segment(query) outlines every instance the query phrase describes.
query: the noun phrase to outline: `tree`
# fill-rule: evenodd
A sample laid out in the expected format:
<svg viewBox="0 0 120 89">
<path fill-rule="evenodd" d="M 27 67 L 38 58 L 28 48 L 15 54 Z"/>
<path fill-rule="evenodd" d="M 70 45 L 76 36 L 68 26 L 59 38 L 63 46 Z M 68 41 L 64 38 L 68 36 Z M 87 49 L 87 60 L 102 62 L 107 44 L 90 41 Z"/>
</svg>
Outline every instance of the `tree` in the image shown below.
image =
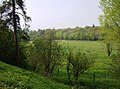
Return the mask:
<svg viewBox="0 0 120 89">
<path fill-rule="evenodd" d="M 95 27 L 94 23 L 92 27 Z"/>
<path fill-rule="evenodd" d="M 68 63 L 67 64 L 67 69 L 68 79 L 70 83 L 71 81 L 71 79 L 70 78 L 72 73 L 75 79 L 75 84 L 78 89 L 78 80 L 80 75 L 84 72 L 85 72 L 85 70 L 89 69 L 93 64 L 94 63 L 92 55 L 91 57 L 90 54 L 85 53 L 80 51 L 76 52 L 74 52 L 70 50 L 68 53 L 67 58 Z"/>
<path fill-rule="evenodd" d="M 118 51 L 120 47 L 120 17 L 119 19 L 120 13 L 120 9 L 118 9 L 120 6 L 120 0 L 101 0 L 100 2 L 101 8 L 103 11 L 103 15 L 100 16 L 100 20 L 101 26 L 102 26 L 104 30 L 109 30 L 109 32 L 107 32 L 106 36 L 107 36 L 111 37 L 112 41 L 113 39 L 114 41 L 118 46 Z"/>
<path fill-rule="evenodd" d="M 19 47 L 18 42 L 17 29 L 16 17 L 15 8 L 15 0 L 12 0 L 12 4 L 13 12 L 12 11 L 13 17 L 13 25 L 14 31 L 15 41 L 16 45 L 15 46 L 16 50 L 16 54 L 17 66 L 20 66 L 20 60 Z"/>
<path fill-rule="evenodd" d="M 28 60 L 30 64 L 31 66 L 32 64 L 33 70 L 42 72 L 43 75 L 44 73 L 44 76 L 49 78 L 50 77 L 51 77 L 54 72 L 54 71 L 61 63 L 61 62 L 63 55 L 64 51 L 63 53 L 63 48 L 59 42 L 59 41 L 54 40 L 54 37 L 55 33 L 53 31 L 49 30 L 48 29 L 46 33 L 45 33 L 43 37 L 35 39 L 31 44 L 32 44 L 31 47 L 31 51 L 29 47 L 28 50 L 29 50 L 27 54 L 28 54 Z"/>
<path fill-rule="evenodd" d="M 3 20 L 0 20 L 0 61 L 1 61 L 11 64 L 15 65 L 16 64 L 15 55 L 15 46 L 14 48 L 15 44 L 14 40 L 14 36 L 13 33 L 14 35 L 13 31 L 8 29 L 8 27 L 6 27 L 1 23 L 5 23 L 4 22 Z"/>
<path fill-rule="evenodd" d="M 100 6 L 103 11 L 103 15 L 100 16 L 100 21 L 102 28 L 103 29 L 105 34 L 104 33 L 105 37 L 105 40 L 108 41 L 109 44 L 111 44 L 111 42 L 115 42 L 114 43 L 117 48 L 116 51 L 117 49 L 117 53 L 116 55 L 111 57 L 112 59 L 113 65 L 111 65 L 116 75 L 117 74 L 118 74 L 117 78 L 118 80 L 120 76 L 119 75 L 119 70 L 120 66 L 119 68 L 120 62 L 119 63 L 120 59 L 120 54 L 119 56 L 120 52 L 120 0 L 100 0 L 100 5 L 102 6 Z M 109 46 L 108 49 L 110 48 Z"/>
<path fill-rule="evenodd" d="M 14 30 L 15 47 L 16 49 L 16 58 L 17 62 L 16 65 L 19 66 L 20 66 L 20 60 L 19 47 L 18 34 L 17 36 L 18 27 L 20 30 L 20 16 L 18 15 L 22 15 L 25 21 L 25 25 L 27 25 L 26 22 L 30 20 L 31 20 L 30 17 L 29 18 L 26 14 L 25 7 L 23 0 L 4 0 L 2 4 L 2 6 L 0 6 L 0 9 L 1 19 L 5 21 L 4 25 L 9 27 L 10 29 L 12 25 L 13 28 Z M 23 11 L 22 12 L 22 13 L 17 12 L 18 9 Z"/>
</svg>

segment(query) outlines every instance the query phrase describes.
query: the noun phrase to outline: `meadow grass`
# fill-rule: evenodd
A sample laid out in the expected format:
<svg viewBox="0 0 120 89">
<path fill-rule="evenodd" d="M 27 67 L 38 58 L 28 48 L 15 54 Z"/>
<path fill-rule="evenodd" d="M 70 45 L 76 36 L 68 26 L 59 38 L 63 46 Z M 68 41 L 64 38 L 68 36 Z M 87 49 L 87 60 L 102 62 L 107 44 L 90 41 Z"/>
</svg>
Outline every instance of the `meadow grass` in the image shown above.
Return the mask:
<svg viewBox="0 0 120 89">
<path fill-rule="evenodd" d="M 81 51 L 90 53 L 95 55 L 95 62 L 93 66 L 84 73 L 80 75 L 79 80 L 79 84 L 82 86 L 84 86 L 87 87 L 83 89 L 118 89 L 116 88 L 118 85 L 118 81 L 115 79 L 110 70 L 110 65 L 111 61 L 110 57 L 107 56 L 107 53 L 105 44 L 100 41 L 67 41 L 63 40 L 65 41 L 61 41 L 61 43 L 65 48 L 65 50 L 71 49 L 74 51 Z M 63 65 L 61 65 L 59 69 L 59 74 L 57 70 L 56 71 L 52 79 L 54 80 L 50 80 L 32 72 L 21 69 L 14 66 L 11 66 L 6 64 L 2 62 L 0 62 L 0 89 L 21 89 L 71 89 L 71 87 L 69 86 L 65 86 L 68 85 L 70 85 L 68 80 L 67 77 L 66 66 L 65 64 L 67 63 L 63 63 Z M 72 75 L 71 80 L 75 80 L 74 79 L 74 77 Z M 72 87 L 73 85 L 74 87 L 74 81 L 72 81 L 73 83 Z M 62 83 L 65 83 L 63 84 L 60 84 Z M 61 82 L 59 83 L 56 82 Z"/>
<path fill-rule="evenodd" d="M 74 51 L 80 51 L 78 50 L 85 52 L 91 53 L 91 54 L 95 55 L 95 61 L 96 61 L 94 65 L 93 70 L 99 70 L 97 69 L 101 70 L 105 70 L 108 69 L 109 64 L 111 61 L 109 57 L 107 56 L 106 45 L 100 41 L 64 41 L 66 40 L 62 41 L 62 44 L 68 49 L 72 49 Z"/>
<path fill-rule="evenodd" d="M 95 55 L 95 61 L 94 65 L 79 77 L 79 79 L 81 83 L 82 84 L 90 87 L 95 86 L 99 87 L 103 87 L 103 89 L 111 88 L 115 89 L 117 88 L 114 88 L 118 86 L 118 82 L 113 75 L 110 70 L 110 67 L 111 61 L 110 57 L 107 56 L 107 50 L 106 46 L 103 42 L 99 41 L 71 41 L 73 40 L 69 41 L 64 40 L 60 43 L 64 46 L 66 50 L 70 49 L 74 51 L 80 51 L 89 53 L 93 55 Z M 60 82 L 62 82 L 66 84 L 68 84 L 66 69 L 66 67 L 67 66 L 63 65 L 60 68 L 60 70 L 61 74 L 60 72 L 59 74 L 54 76 L 54 79 Z M 74 81 L 73 77 L 70 79 L 73 79 Z M 62 63 L 64 64 L 66 63 Z M 94 87 L 93 89 L 95 89 Z"/>
</svg>

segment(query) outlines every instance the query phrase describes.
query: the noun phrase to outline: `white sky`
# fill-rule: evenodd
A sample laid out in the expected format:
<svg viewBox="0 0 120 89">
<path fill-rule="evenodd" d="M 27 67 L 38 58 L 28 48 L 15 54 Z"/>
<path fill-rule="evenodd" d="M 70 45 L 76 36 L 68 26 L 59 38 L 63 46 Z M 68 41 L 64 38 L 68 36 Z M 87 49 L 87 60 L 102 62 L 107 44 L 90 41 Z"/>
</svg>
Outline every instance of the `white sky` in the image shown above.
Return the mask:
<svg viewBox="0 0 120 89">
<path fill-rule="evenodd" d="M 99 0 L 26 0 L 27 14 L 32 18 L 32 22 L 30 22 L 31 27 L 29 28 L 34 30 L 39 28 L 39 29 L 56 28 L 63 28 L 72 27 L 81 26 L 79 27 L 88 26 L 92 26 L 93 24 L 98 25 L 99 25 L 99 15 L 103 14 L 102 13 L 101 9 L 99 7 Z"/>
</svg>

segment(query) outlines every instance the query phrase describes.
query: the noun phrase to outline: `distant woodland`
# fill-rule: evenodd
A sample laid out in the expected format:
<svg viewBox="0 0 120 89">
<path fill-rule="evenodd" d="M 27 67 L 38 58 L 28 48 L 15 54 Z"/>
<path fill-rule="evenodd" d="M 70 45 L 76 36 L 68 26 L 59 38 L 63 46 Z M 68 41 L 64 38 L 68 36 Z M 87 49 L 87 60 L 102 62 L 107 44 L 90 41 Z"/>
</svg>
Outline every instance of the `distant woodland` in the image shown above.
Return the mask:
<svg viewBox="0 0 120 89">
<path fill-rule="evenodd" d="M 99 26 L 95 26 L 93 23 L 93 26 L 78 27 L 78 26 L 74 28 L 59 29 L 47 29 L 43 30 L 39 29 L 37 31 L 33 30 L 29 31 L 29 35 L 32 41 L 34 38 L 40 38 L 38 37 L 44 36 L 45 33 L 46 35 L 47 31 L 52 30 L 54 31 L 55 35 L 54 39 L 57 40 L 80 40 L 95 41 L 101 39 L 100 35 L 101 37 L 100 27 Z"/>
</svg>

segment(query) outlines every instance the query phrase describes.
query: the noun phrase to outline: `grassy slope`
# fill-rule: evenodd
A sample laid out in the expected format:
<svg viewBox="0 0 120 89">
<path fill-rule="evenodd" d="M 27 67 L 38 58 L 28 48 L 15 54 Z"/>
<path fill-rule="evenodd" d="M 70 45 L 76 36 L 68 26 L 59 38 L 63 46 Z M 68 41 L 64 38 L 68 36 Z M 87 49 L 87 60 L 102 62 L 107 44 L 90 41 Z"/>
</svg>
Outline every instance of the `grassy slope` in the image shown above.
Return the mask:
<svg viewBox="0 0 120 89">
<path fill-rule="evenodd" d="M 14 66 L 9 65 L 2 62 L 0 62 L 0 89 L 70 89 L 70 87 L 64 85 L 51 80 L 51 81 L 32 72 L 27 71 L 16 67 Z"/>
</svg>

